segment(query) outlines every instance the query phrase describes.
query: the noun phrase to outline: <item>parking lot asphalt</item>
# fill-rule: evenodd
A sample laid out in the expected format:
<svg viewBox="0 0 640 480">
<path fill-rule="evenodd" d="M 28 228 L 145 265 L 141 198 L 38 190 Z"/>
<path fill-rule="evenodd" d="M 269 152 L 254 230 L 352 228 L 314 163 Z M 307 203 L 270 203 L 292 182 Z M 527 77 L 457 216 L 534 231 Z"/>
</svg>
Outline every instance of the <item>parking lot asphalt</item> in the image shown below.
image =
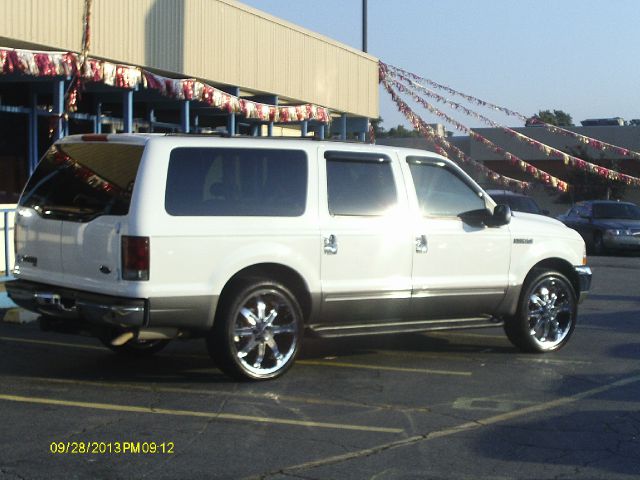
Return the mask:
<svg viewBox="0 0 640 480">
<path fill-rule="evenodd" d="M 202 340 L 175 342 L 155 357 L 138 361 L 117 356 L 92 339 L 38 331 L 37 324 L 0 323 L 0 479 L 90 478 L 341 479 L 511 479 L 638 479 L 640 468 L 640 257 L 595 257 L 590 260 L 594 273 L 591 295 L 582 303 L 575 336 L 562 351 L 544 355 L 524 355 L 512 348 L 500 329 L 324 340 L 306 339 L 301 358 L 289 373 L 277 380 L 263 383 L 236 383 L 223 376 L 208 359 Z"/>
</svg>

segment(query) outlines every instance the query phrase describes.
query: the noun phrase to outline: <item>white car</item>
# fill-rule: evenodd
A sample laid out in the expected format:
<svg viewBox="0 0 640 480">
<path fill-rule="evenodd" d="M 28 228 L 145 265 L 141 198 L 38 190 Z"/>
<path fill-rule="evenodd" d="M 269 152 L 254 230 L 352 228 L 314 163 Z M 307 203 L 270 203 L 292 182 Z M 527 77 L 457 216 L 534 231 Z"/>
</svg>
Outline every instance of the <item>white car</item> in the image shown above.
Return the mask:
<svg viewBox="0 0 640 480">
<path fill-rule="evenodd" d="M 141 356 L 158 351 L 172 338 L 205 337 L 210 353 L 222 370 L 238 378 L 258 380 L 278 377 L 294 363 L 305 330 L 323 337 L 482 327 L 504 325 L 507 336 L 521 350 L 536 352 L 556 351 L 568 341 L 576 325 L 577 305 L 589 288 L 591 278 L 582 237 L 556 220 L 526 213 L 512 219 L 508 206 L 497 206 L 473 180 L 447 159 L 426 151 L 359 144 L 259 138 L 220 138 L 211 136 L 118 134 L 70 136 L 54 144 L 42 159 L 21 196 L 16 217 L 16 280 L 6 285 L 12 300 L 25 308 L 41 313 L 43 328 L 75 332 L 90 331 L 115 351 Z"/>
</svg>

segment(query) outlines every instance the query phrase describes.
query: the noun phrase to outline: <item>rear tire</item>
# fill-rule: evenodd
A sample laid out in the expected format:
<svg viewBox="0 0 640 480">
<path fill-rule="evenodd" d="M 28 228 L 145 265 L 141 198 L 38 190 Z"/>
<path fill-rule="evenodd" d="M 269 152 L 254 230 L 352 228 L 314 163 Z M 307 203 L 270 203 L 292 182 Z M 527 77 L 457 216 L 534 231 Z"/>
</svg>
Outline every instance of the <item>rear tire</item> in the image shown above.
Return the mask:
<svg viewBox="0 0 640 480">
<path fill-rule="evenodd" d="M 552 270 L 531 272 L 527 278 L 522 290 L 516 315 L 506 320 L 504 327 L 507 336 L 514 346 L 525 352 L 540 353 L 555 351 L 566 345 L 575 328 L 577 313 L 577 298 L 571 282 L 560 272 Z"/>
<path fill-rule="evenodd" d="M 220 369 L 228 375 L 240 380 L 266 380 L 276 378 L 282 375 L 292 366 L 300 348 L 303 329 L 303 318 L 298 301 L 287 287 L 277 282 L 260 279 L 239 285 L 223 298 L 212 329 L 206 340 L 209 353 Z"/>
</svg>

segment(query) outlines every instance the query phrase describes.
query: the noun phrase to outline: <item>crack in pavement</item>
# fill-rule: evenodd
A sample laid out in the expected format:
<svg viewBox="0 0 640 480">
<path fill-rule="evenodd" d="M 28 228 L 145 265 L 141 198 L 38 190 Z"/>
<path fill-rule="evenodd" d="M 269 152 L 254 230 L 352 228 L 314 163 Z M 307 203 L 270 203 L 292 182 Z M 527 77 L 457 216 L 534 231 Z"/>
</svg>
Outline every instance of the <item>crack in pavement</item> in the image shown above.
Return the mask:
<svg viewBox="0 0 640 480">
<path fill-rule="evenodd" d="M 275 471 L 267 472 L 245 478 L 245 480 L 265 480 L 275 475 L 283 475 L 295 472 L 308 470 L 319 467 L 337 464 L 352 460 L 370 457 L 395 449 L 413 445 L 421 442 L 449 436 L 504 422 L 510 420 L 532 414 L 538 413 L 570 404 L 595 395 L 640 381 L 640 375 L 635 375 L 579 393 L 573 395 L 526 407 L 506 413 L 486 418 L 468 422 L 446 429 L 423 434 L 345 454 L 337 455 L 279 469 Z"/>
</svg>

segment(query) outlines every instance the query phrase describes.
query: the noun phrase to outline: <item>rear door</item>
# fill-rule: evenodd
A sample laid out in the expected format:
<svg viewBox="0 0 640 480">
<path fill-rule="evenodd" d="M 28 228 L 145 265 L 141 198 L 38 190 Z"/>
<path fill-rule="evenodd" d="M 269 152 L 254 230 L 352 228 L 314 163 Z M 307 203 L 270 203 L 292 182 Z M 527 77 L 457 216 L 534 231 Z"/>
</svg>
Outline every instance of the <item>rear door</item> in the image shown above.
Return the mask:
<svg viewBox="0 0 640 480">
<path fill-rule="evenodd" d="M 18 256 L 21 273 L 33 279 L 48 282 L 53 280 L 66 285 L 85 288 L 90 290 L 98 288 L 106 282 L 116 282 L 119 277 L 120 249 L 120 230 L 123 217 L 128 214 L 131 194 L 144 146 L 109 142 L 73 142 L 54 145 L 45 156 L 31 178 L 20 201 L 18 241 Z M 37 257 L 36 265 L 28 263 L 30 253 Z M 24 220 L 25 212 L 29 220 Z"/>
<path fill-rule="evenodd" d="M 398 164 L 386 155 L 351 151 L 321 150 L 319 157 L 321 166 L 321 178 L 326 179 L 326 189 L 321 186 L 321 230 L 323 245 L 321 268 L 322 294 L 322 321 L 330 323 L 367 324 L 383 321 L 398 321 L 407 314 L 411 292 L 411 237 L 409 224 L 406 220 L 406 195 L 401 184 L 402 178 Z"/>
</svg>

